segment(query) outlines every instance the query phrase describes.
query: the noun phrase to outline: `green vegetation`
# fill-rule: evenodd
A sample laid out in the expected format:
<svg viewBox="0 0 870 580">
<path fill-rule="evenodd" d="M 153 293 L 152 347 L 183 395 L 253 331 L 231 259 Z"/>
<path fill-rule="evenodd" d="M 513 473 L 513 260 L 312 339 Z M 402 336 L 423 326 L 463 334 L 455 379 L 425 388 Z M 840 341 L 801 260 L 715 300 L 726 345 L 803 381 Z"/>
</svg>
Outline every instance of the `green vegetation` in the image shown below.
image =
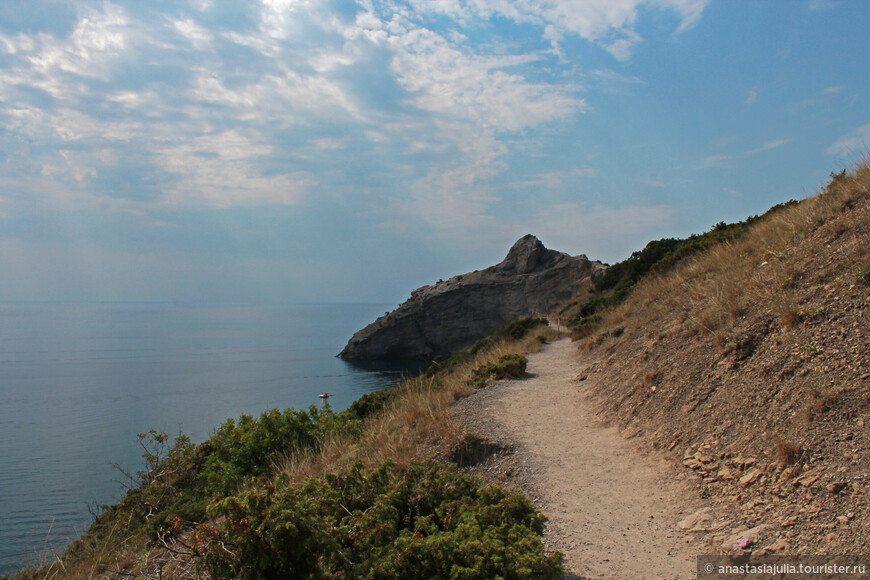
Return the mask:
<svg viewBox="0 0 870 580">
<path fill-rule="evenodd" d="M 300 490 L 282 478 L 212 504 L 211 513 L 220 523 L 199 528 L 196 539 L 204 552 L 203 567 L 216 579 L 313 578 L 557 578 L 560 574 L 561 555 L 545 555 L 539 537 L 543 530 L 544 519 L 524 496 L 492 486 L 481 486 L 478 480 L 439 466 L 429 468 L 416 462 L 403 472 L 397 472 L 389 461 L 374 469 L 365 469 L 358 462 L 345 472 L 311 480 Z"/>
<path fill-rule="evenodd" d="M 264 413 L 257 419 L 247 415 L 241 416 L 237 422 L 231 419 L 224 423 L 208 441 L 196 446 L 183 434 L 171 441 L 167 434 L 154 430 L 138 435 L 143 449 L 144 468 L 133 477 L 131 488 L 118 504 L 103 507 L 107 511 L 100 515 L 87 533 L 68 548 L 67 555 L 74 560 L 87 554 L 121 526 L 125 530 L 147 536 L 159 533 L 168 526 L 170 521 L 197 522 L 206 519 L 208 506 L 214 498 L 226 496 L 245 486 L 258 485 L 273 472 L 275 463 L 288 451 L 315 447 L 326 435 L 337 434 L 353 437 L 359 435 L 361 423 L 348 412 L 335 414 L 327 405 L 323 410 L 311 406 L 308 411 L 274 409 Z"/>
<path fill-rule="evenodd" d="M 492 381 L 518 377 L 522 376 L 526 370 L 528 360 L 524 355 L 512 353 L 501 356 L 497 362 L 487 363 L 476 368 L 472 373 L 471 384 L 477 388 L 482 388 L 488 386 Z"/>
</svg>

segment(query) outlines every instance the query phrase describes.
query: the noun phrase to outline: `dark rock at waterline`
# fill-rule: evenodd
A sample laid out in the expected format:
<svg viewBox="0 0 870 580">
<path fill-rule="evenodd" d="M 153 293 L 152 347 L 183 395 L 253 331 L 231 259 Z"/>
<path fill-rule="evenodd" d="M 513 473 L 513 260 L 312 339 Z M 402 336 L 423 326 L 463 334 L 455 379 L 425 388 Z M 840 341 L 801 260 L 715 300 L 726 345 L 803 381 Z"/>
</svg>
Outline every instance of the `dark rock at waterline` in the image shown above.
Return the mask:
<svg viewBox="0 0 870 580">
<path fill-rule="evenodd" d="M 346 359 L 429 358 L 439 355 L 446 356 L 468 347 L 520 317 L 549 312 L 590 287 L 603 275 L 607 267 L 584 256 L 574 256 L 548 249 L 534 235 L 526 235 L 516 242 L 501 263 L 484 270 L 461 275 L 413 291 L 410 298 L 399 307 L 354 334 L 339 356 Z"/>
</svg>

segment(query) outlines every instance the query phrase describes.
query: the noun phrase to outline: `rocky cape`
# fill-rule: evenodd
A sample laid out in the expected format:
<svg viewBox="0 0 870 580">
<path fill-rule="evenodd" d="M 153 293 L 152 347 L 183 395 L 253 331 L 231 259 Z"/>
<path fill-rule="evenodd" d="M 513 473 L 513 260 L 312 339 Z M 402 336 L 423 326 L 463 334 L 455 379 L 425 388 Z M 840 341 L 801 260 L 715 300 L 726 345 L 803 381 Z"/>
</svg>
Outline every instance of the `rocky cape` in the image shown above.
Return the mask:
<svg viewBox="0 0 870 580">
<path fill-rule="evenodd" d="M 339 356 L 346 359 L 375 359 L 398 358 L 430 359 L 436 356 L 446 356 L 468 347 L 520 317 L 551 312 L 579 293 L 587 291 L 603 274 L 608 266 L 596 261 L 591 261 L 584 255 L 574 256 L 548 249 L 534 235 L 526 235 L 515 243 L 503 261 L 487 269 L 461 275 L 413 291 L 410 298 L 397 309 L 385 315 L 354 334 Z"/>
</svg>

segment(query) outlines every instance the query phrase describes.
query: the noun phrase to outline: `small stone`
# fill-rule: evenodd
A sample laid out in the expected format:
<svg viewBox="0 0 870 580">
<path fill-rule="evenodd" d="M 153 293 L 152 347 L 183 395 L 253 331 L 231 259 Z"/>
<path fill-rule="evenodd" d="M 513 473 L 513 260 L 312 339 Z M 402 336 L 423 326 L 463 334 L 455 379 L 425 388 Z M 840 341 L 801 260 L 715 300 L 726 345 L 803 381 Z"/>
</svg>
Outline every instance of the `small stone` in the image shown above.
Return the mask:
<svg viewBox="0 0 870 580">
<path fill-rule="evenodd" d="M 821 477 L 821 473 L 815 472 L 808 472 L 800 476 L 792 483 L 796 486 L 801 485 L 801 486 L 809 488 Z"/>
<path fill-rule="evenodd" d="M 753 543 L 751 539 L 744 537 L 733 543 L 732 548 L 735 551 L 744 550 L 751 546 Z"/>
<path fill-rule="evenodd" d="M 781 525 L 785 528 L 786 527 L 794 526 L 797 522 L 798 518 L 797 516 L 790 516 L 786 520 L 785 519 Z"/>
<path fill-rule="evenodd" d="M 689 530 L 700 527 L 705 527 L 713 522 L 712 508 L 708 507 L 704 507 L 683 519 L 677 524 L 680 529 L 685 530 Z"/>
<path fill-rule="evenodd" d="M 736 532 L 726 539 L 722 544 L 722 548 L 726 550 L 743 549 L 757 543 L 762 533 L 768 526 L 765 523 L 750 529 Z M 745 546 L 744 548 L 737 548 L 738 545 Z"/>
<path fill-rule="evenodd" d="M 840 493 L 844 489 L 846 484 L 843 482 L 833 482 L 826 485 L 827 491 L 835 495 Z"/>
<path fill-rule="evenodd" d="M 769 545 L 764 548 L 767 552 L 776 552 L 786 550 L 788 546 L 786 540 L 782 538 L 778 538 L 776 541 Z"/>
<path fill-rule="evenodd" d="M 741 477 L 737 482 L 743 487 L 747 487 L 753 483 L 761 476 L 762 472 L 760 469 L 756 468 Z"/>
<path fill-rule="evenodd" d="M 726 480 L 733 480 L 735 477 L 733 470 L 726 466 L 724 466 L 719 470 L 718 475 L 719 479 Z"/>
</svg>

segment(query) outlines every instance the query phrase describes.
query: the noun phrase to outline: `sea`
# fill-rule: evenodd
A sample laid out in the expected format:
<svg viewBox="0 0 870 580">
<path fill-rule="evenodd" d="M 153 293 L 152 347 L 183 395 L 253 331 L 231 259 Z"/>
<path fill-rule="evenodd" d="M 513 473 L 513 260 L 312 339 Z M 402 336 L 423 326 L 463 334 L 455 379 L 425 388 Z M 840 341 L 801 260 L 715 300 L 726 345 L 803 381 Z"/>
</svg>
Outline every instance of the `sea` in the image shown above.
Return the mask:
<svg viewBox="0 0 870 580">
<path fill-rule="evenodd" d="M 222 422 L 246 414 L 255 416 L 274 408 L 305 408 L 324 405 L 319 393 L 329 392 L 328 404 L 338 412 L 367 392 L 391 387 L 420 370 L 419 364 L 404 360 L 366 364 L 352 363 L 335 357 L 353 333 L 393 307 L 382 304 L 255 304 L 0 302 L 0 576 L 17 572 L 23 565 L 55 555 L 89 527 L 94 509 L 121 499 L 124 490 L 122 470 L 134 473 L 143 466 L 137 435 L 153 428 L 172 434 L 184 433 L 196 443 L 207 439 Z"/>
</svg>

